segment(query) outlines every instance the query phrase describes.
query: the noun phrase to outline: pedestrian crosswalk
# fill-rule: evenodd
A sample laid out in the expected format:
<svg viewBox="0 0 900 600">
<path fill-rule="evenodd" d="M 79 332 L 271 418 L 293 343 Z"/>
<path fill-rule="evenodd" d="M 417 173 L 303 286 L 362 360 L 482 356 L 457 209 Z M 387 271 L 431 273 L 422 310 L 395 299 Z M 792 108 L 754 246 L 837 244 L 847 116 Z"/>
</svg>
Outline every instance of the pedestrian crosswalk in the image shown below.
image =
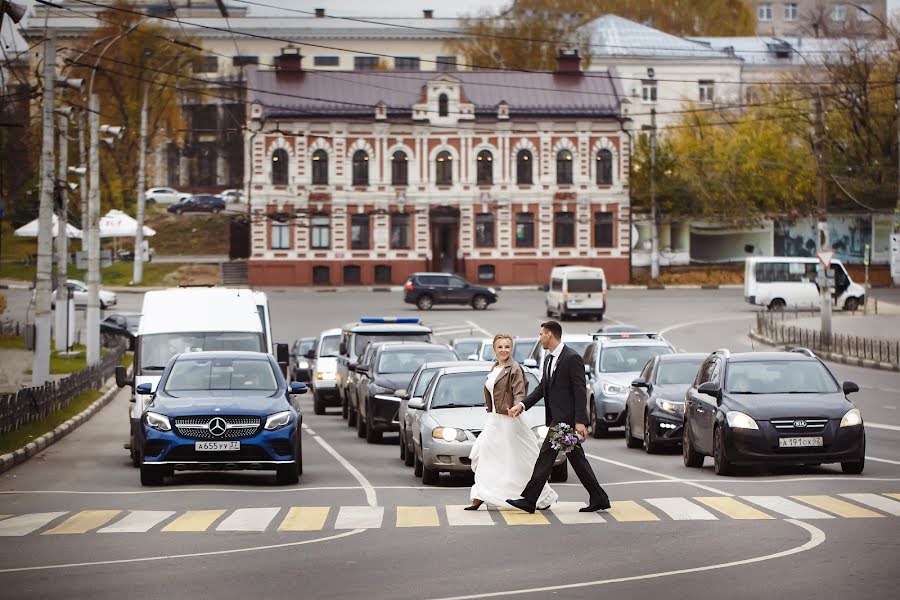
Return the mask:
<svg viewBox="0 0 900 600">
<path fill-rule="evenodd" d="M 754 496 L 728 497 L 722 496 L 668 497 L 613 501 L 609 510 L 598 513 L 582 513 L 577 510 L 584 505 L 579 502 L 557 502 L 547 510 L 530 514 L 514 510 L 495 510 L 463 511 L 465 505 L 381 506 L 314 506 L 223 508 L 179 511 L 165 510 L 120 510 L 114 509 L 44 512 L 0 515 L 0 537 L 43 536 L 60 536 L 82 534 L 242 532 L 273 533 L 308 532 L 327 530 L 436 528 L 447 527 L 600 525 L 610 523 L 649 523 L 665 521 L 773 520 L 780 519 L 876 519 L 900 515 L 900 493 L 845 493 L 836 495 Z"/>
</svg>

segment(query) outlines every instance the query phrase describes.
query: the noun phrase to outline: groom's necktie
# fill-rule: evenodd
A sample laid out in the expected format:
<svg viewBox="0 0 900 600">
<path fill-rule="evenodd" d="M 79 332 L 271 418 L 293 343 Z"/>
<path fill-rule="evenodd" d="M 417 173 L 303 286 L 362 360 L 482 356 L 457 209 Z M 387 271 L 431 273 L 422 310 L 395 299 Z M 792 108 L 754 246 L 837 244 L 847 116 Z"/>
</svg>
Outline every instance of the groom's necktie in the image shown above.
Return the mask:
<svg viewBox="0 0 900 600">
<path fill-rule="evenodd" d="M 548 356 L 546 372 L 545 376 L 547 379 L 548 385 L 549 385 L 551 373 L 552 373 L 552 365 L 554 357 L 552 353 Z"/>
</svg>

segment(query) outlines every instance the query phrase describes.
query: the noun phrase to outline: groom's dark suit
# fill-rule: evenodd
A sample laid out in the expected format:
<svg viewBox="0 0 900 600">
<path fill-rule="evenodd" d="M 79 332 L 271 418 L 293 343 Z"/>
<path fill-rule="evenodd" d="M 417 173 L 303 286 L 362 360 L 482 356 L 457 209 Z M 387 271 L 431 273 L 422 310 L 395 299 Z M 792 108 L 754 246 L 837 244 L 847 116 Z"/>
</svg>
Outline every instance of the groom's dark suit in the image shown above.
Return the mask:
<svg viewBox="0 0 900 600">
<path fill-rule="evenodd" d="M 551 376 L 547 370 L 552 355 L 549 351 L 542 367 L 543 378 L 540 384 L 522 401 L 526 409 L 533 407 L 539 400 L 544 399 L 547 426 L 553 426 L 560 423 L 566 423 L 574 428 L 576 423 L 586 424 L 588 420 L 586 409 L 586 384 L 583 358 L 578 353 L 564 345 Z M 537 501 L 544 485 L 548 481 L 558 452 L 551 447 L 548 434 L 541 449 L 531 478 L 521 496 L 534 506 Z M 580 444 L 567 453 L 568 460 L 579 479 L 590 495 L 590 504 L 608 504 L 608 497 L 597 480 Z"/>
</svg>

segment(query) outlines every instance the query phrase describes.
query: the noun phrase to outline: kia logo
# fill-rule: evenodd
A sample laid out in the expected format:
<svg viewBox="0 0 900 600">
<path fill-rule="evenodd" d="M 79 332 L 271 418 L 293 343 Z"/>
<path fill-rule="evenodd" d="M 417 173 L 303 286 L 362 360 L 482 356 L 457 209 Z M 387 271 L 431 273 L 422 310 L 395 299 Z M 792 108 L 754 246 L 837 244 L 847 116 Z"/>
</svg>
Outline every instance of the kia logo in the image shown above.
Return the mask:
<svg viewBox="0 0 900 600">
<path fill-rule="evenodd" d="M 806 428 L 808 423 L 804 420 L 795 420 L 792 425 L 796 428 Z"/>
</svg>

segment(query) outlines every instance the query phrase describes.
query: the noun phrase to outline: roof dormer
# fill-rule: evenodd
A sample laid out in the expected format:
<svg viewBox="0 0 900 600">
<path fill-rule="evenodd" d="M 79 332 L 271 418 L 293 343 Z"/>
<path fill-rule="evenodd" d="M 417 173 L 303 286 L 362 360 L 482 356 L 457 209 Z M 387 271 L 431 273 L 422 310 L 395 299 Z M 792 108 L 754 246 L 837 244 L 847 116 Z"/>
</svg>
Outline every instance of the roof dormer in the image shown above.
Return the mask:
<svg viewBox="0 0 900 600">
<path fill-rule="evenodd" d="M 413 107 L 413 119 L 440 125 L 455 125 L 461 120 L 469 120 L 474 119 L 475 113 L 474 105 L 465 96 L 460 80 L 448 74 L 442 73 L 426 83 L 419 101 Z"/>
</svg>

